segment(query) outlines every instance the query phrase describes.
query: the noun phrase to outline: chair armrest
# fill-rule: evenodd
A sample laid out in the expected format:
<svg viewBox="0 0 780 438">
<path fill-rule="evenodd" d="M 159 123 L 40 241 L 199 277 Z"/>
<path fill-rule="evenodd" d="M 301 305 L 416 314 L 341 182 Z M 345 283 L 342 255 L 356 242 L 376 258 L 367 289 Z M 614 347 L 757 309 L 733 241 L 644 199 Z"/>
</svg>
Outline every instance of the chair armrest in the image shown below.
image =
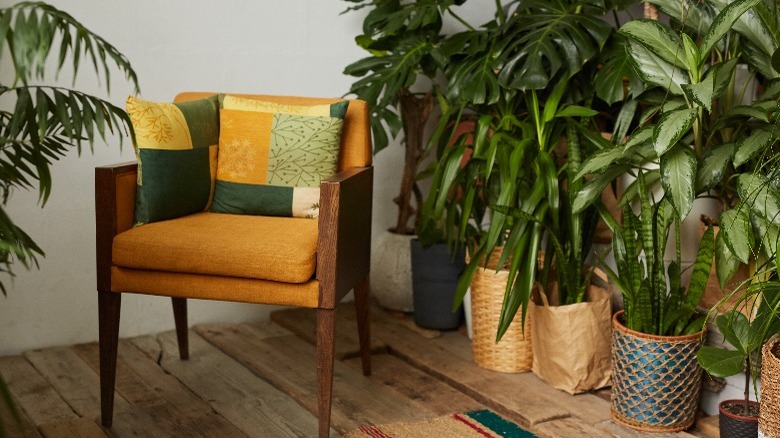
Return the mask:
<svg viewBox="0 0 780 438">
<path fill-rule="evenodd" d="M 320 283 L 320 308 L 333 308 L 353 286 L 368 275 L 370 268 L 372 209 L 373 186 L 373 167 L 348 169 L 322 181 L 320 187 L 320 202 L 317 268 L 317 278 Z"/>
<path fill-rule="evenodd" d="M 132 227 L 134 218 L 137 174 L 137 162 L 131 162 L 95 167 L 95 188 L 97 287 L 98 291 L 110 291 L 111 286 L 110 269 L 112 265 L 112 245 L 114 236 Z"/>
</svg>

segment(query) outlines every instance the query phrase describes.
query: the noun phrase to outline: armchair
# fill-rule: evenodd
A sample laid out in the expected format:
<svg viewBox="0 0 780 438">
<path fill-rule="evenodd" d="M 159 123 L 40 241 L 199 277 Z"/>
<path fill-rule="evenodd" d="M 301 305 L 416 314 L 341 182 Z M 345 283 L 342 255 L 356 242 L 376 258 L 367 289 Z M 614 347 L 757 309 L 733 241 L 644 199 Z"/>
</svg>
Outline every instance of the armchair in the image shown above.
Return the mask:
<svg viewBox="0 0 780 438">
<path fill-rule="evenodd" d="M 102 424 L 110 428 L 112 421 L 121 297 L 123 293 L 136 293 L 171 297 L 181 360 L 188 359 L 187 298 L 296 306 L 316 309 L 317 319 L 316 357 L 319 437 L 327 437 L 329 432 L 333 377 L 335 308 L 345 294 L 354 288 L 363 373 L 370 376 L 369 301 L 369 279 L 373 169 L 368 109 L 364 101 L 352 100 L 344 119 L 337 174 L 320 182 L 320 218 L 314 219 L 237 215 L 202 212 L 133 228 L 138 167 L 136 162 L 98 167 L 95 171 L 96 203 L 97 282 L 99 314 L 100 374 Z M 333 103 L 336 99 L 243 95 L 283 104 L 306 105 Z M 198 99 L 214 93 L 187 93 L 177 95 L 176 102 Z"/>
</svg>

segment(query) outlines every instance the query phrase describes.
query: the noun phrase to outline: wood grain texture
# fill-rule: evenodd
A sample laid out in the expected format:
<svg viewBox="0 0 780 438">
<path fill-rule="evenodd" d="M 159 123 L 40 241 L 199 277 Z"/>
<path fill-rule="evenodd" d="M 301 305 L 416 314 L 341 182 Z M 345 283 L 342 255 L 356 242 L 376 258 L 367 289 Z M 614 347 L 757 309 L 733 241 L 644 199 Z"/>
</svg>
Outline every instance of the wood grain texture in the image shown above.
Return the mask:
<svg viewBox="0 0 780 438">
<path fill-rule="evenodd" d="M 100 362 L 99 376 L 100 380 L 101 424 L 106 427 L 111 427 L 113 419 L 114 399 L 119 324 L 120 322 L 121 294 L 102 290 L 98 291 Z"/>
<path fill-rule="evenodd" d="M 372 379 L 402 394 L 406 397 L 421 403 L 437 416 L 480 409 L 484 408 L 484 404 L 456 390 L 447 384 L 412 366 L 406 362 L 390 354 L 382 354 L 373 356 Z M 362 365 L 359 358 L 352 358 L 343 362 L 356 370 L 361 370 Z"/>
<path fill-rule="evenodd" d="M 52 385 L 23 357 L 19 356 L 0 357 L 0 372 L 19 408 L 23 410 L 36 427 L 46 423 L 80 418 L 58 393 Z"/>
<path fill-rule="evenodd" d="M 193 332 L 189 334 L 191 354 L 189 361 L 179 360 L 175 331 L 162 333 L 158 337 L 162 352 L 160 364 L 164 370 L 172 374 L 201 398 L 208 401 L 213 409 L 249 436 L 264 437 L 311 437 L 317 428 L 317 421 L 315 416 L 305 410 L 294 400 L 261 379 L 257 378 L 253 373 Z M 272 356 L 267 356 L 266 360 L 275 361 Z"/>
<path fill-rule="evenodd" d="M 118 218 L 118 212 L 125 214 L 134 214 L 134 207 L 117 206 L 117 178 L 137 173 L 137 163 L 131 162 L 99 167 L 95 168 L 96 245 L 97 290 L 110 291 L 111 285 L 110 268 L 112 264 L 112 246 L 113 238 L 118 232 L 118 222 L 127 223 L 127 218 Z"/>
<path fill-rule="evenodd" d="M 97 375 L 72 349 L 63 347 L 56 347 L 43 350 L 27 351 L 23 355 L 55 389 L 78 416 L 98 421 L 100 414 L 99 380 Z M 114 420 L 111 430 L 119 436 L 165 436 L 164 432 L 148 414 L 138 407 L 131 404 L 120 396 L 115 396 L 114 413 Z"/>
<path fill-rule="evenodd" d="M 60 438 L 64 437 L 75 438 L 103 438 L 108 436 L 106 432 L 94 421 L 87 418 L 79 418 L 74 420 L 70 420 L 44 424 L 40 427 L 40 431 L 43 437 L 50 438 Z"/>
<path fill-rule="evenodd" d="M 352 288 L 368 274 L 370 267 L 371 218 L 373 190 L 373 167 L 349 169 L 323 180 L 320 185 L 320 210 L 318 227 L 317 264 L 316 274 L 320 285 L 320 296 L 319 307 L 332 309 Z"/>
<path fill-rule="evenodd" d="M 358 333 L 360 354 L 362 366 L 362 371 L 364 376 L 371 376 L 371 350 L 370 309 L 371 305 L 370 298 L 370 278 L 368 275 L 356 285 L 354 289 L 355 301 L 355 311 Z"/>
<path fill-rule="evenodd" d="M 334 309 L 317 309 L 317 337 L 316 348 L 317 392 L 317 409 L 316 414 L 318 418 L 319 426 L 319 438 L 327 438 L 329 434 L 331 415 L 332 389 L 333 389 L 335 321 L 336 316 Z"/>
<path fill-rule="evenodd" d="M 605 438 L 609 436 L 605 431 L 601 430 L 570 417 L 570 418 L 559 419 L 534 426 L 533 432 L 543 438 L 573 437 L 584 438 Z"/>
<path fill-rule="evenodd" d="M 147 412 L 164 431 L 173 436 L 209 437 L 220 436 L 244 436 L 243 432 L 214 411 L 209 404 L 196 395 L 173 376 L 165 372 L 161 367 L 142 352 L 129 340 L 120 340 L 117 368 L 117 393 L 129 402 Z M 99 353 L 97 343 L 74 345 L 74 351 L 94 370 L 99 370 Z"/>
<path fill-rule="evenodd" d="M 228 331 L 215 330 L 206 324 L 196 328 L 198 333 L 259 376 L 292 397 L 312 413 L 317 411 L 316 396 L 317 380 L 314 372 L 315 354 L 314 346 L 295 336 L 264 338 L 255 335 L 255 329 L 249 325 L 239 325 Z M 378 424 L 408 420 L 429 418 L 434 416 L 425 405 L 409 399 L 340 362 L 334 364 L 334 379 L 332 409 L 332 426 L 342 434 L 365 423 Z"/>
</svg>

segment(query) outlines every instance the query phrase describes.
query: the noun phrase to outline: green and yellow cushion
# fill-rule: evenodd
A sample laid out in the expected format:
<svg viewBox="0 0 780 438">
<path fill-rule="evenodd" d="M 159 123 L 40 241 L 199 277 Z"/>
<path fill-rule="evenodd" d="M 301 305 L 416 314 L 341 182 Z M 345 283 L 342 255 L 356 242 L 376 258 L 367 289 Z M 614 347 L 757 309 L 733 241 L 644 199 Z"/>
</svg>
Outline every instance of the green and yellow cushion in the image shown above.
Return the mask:
<svg viewBox="0 0 780 438">
<path fill-rule="evenodd" d="M 220 149 L 214 199 L 210 211 L 223 213 L 316 218 L 319 212 L 319 186 L 321 179 L 336 174 L 343 120 L 348 104 L 344 101 L 329 105 L 303 106 L 285 105 L 225 95 L 220 113 L 221 128 L 219 141 Z"/>
<path fill-rule="evenodd" d="M 134 128 L 136 140 L 135 149 L 138 162 L 138 182 L 135 218 L 136 225 L 179 217 L 208 209 L 213 198 L 216 174 L 219 133 L 219 98 L 215 95 L 204 99 L 177 103 L 153 103 L 129 96 L 125 105 Z"/>
</svg>

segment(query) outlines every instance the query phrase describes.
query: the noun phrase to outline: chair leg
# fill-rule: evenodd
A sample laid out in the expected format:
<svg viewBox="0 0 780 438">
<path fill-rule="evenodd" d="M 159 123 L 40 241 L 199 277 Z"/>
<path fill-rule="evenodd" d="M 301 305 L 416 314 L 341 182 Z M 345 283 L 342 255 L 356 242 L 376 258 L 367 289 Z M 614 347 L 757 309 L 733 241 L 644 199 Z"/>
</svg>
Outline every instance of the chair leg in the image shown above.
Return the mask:
<svg viewBox="0 0 780 438">
<path fill-rule="evenodd" d="M 317 355 L 317 374 L 318 390 L 317 392 L 318 402 L 319 438 L 325 438 L 329 437 L 334 363 L 335 317 L 335 309 L 317 309 L 317 341 L 316 345 Z"/>
<path fill-rule="evenodd" d="M 186 360 L 189 358 L 188 337 L 187 306 L 187 302 L 186 298 L 182 298 L 172 297 L 172 303 L 178 344 L 181 360 Z"/>
<path fill-rule="evenodd" d="M 114 395 L 116 375 L 119 322 L 120 318 L 121 298 L 121 293 L 98 291 L 99 321 L 100 382 L 101 404 L 101 424 L 106 427 L 111 427 L 113 416 Z"/>
<path fill-rule="evenodd" d="M 371 352 L 370 329 L 370 288 L 369 277 L 368 275 L 361 281 L 355 285 L 354 291 L 359 340 L 361 357 L 362 369 L 364 376 L 371 376 Z"/>
</svg>

